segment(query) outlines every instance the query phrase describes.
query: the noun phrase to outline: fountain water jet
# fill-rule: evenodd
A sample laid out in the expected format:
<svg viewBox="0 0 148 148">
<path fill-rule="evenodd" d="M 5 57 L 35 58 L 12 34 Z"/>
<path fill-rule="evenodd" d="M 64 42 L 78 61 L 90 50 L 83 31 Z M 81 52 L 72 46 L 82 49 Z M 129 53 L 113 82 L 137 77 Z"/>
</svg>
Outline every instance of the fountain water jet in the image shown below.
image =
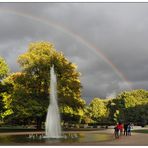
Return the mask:
<svg viewBox="0 0 148 148">
<path fill-rule="evenodd" d="M 61 124 L 59 110 L 57 100 L 57 80 L 56 75 L 54 71 L 54 66 L 52 66 L 50 70 L 50 103 L 48 108 L 47 117 L 46 115 L 45 130 L 45 137 L 48 138 L 59 138 L 63 137 L 61 135 L 61 127 L 60 122 Z"/>
</svg>

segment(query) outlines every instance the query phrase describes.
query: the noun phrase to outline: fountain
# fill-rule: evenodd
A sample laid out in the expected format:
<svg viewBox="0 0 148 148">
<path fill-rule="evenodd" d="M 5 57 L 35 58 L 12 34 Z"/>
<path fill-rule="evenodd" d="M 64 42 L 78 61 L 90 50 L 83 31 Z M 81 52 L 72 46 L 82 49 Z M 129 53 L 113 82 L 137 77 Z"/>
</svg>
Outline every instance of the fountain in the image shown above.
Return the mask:
<svg viewBox="0 0 148 148">
<path fill-rule="evenodd" d="M 45 137 L 43 133 L 35 133 L 31 132 L 30 134 L 18 135 L 12 135 L 9 133 L 0 137 L 0 144 L 6 145 L 15 144 L 23 144 L 29 145 L 27 144 L 37 145 L 38 143 L 40 144 L 51 145 L 59 143 L 57 144 L 67 144 L 69 143 L 70 145 L 74 143 L 80 143 L 91 142 L 89 143 L 96 142 L 110 140 L 112 139 L 112 135 L 107 134 L 103 133 L 97 133 L 79 132 L 61 132 L 60 117 L 58 105 L 57 100 L 57 81 L 56 76 L 54 70 L 54 66 L 52 66 L 50 72 L 50 97 L 49 95 L 50 102 L 46 118 L 45 127 Z"/>
<path fill-rule="evenodd" d="M 45 137 L 48 138 L 59 138 L 63 137 L 61 135 L 61 127 L 60 122 L 61 124 L 59 110 L 57 100 L 57 80 L 56 75 L 54 71 L 54 66 L 52 66 L 50 70 L 50 103 L 48 108 L 47 117 L 46 115 L 45 130 Z"/>
</svg>

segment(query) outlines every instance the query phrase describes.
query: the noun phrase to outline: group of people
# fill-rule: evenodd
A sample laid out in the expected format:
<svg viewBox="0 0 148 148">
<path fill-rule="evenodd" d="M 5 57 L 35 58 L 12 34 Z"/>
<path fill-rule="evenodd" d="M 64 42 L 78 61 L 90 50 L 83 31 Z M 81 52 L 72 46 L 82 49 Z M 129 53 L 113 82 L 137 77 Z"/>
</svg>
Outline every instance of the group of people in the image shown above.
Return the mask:
<svg viewBox="0 0 148 148">
<path fill-rule="evenodd" d="M 131 123 L 126 123 L 123 125 L 120 121 L 114 128 L 115 138 L 119 138 L 119 136 L 123 135 L 123 131 L 124 133 L 124 135 L 129 136 L 127 135 L 131 136 L 131 130 L 132 126 Z"/>
</svg>

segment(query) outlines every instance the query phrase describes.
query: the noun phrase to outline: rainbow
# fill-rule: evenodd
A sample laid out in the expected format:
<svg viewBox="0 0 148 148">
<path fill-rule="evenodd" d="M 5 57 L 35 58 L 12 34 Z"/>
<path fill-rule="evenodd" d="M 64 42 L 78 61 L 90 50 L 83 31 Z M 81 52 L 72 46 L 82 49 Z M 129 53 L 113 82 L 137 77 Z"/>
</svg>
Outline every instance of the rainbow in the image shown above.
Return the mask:
<svg viewBox="0 0 148 148">
<path fill-rule="evenodd" d="M 79 34 L 72 31 L 68 29 L 64 26 L 61 24 L 57 24 L 57 23 L 52 21 L 52 22 L 44 18 L 38 17 L 25 13 L 19 12 L 15 10 L 4 8 L 0 8 L 0 11 L 5 13 L 9 13 L 19 16 L 24 17 L 24 18 L 39 22 L 41 23 L 49 26 L 66 34 L 77 40 L 79 42 L 85 46 L 89 49 L 93 50 L 93 52 L 94 52 L 102 58 L 114 71 L 118 76 L 122 80 L 126 83 L 129 89 L 133 88 L 131 83 L 126 77 L 112 62 L 99 48 L 89 42 L 80 35 Z"/>
</svg>

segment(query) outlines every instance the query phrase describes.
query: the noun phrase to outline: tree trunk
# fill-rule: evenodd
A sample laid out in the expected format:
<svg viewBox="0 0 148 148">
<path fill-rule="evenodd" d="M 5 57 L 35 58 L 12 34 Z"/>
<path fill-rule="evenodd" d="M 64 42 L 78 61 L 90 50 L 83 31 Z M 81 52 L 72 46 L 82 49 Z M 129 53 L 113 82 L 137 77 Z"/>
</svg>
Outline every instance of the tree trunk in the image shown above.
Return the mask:
<svg viewBox="0 0 148 148">
<path fill-rule="evenodd" d="M 42 121 L 41 117 L 37 117 L 36 119 L 37 123 L 36 129 L 39 130 L 43 129 L 42 128 Z"/>
</svg>

